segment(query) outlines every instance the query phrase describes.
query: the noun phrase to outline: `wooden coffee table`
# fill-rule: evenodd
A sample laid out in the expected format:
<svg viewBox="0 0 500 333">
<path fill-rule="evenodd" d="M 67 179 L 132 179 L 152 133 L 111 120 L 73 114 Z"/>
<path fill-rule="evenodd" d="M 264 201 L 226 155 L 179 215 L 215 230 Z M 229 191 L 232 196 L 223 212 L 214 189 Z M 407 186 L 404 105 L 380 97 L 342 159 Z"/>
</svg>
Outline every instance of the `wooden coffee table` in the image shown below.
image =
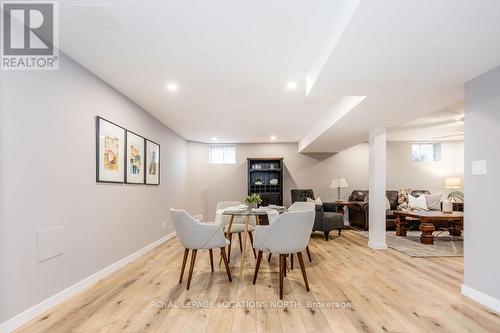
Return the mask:
<svg viewBox="0 0 500 333">
<path fill-rule="evenodd" d="M 422 232 L 420 239 L 421 243 L 430 245 L 434 244 L 434 237 L 433 233 L 435 229 L 434 223 L 447 222 L 452 225 L 448 230 L 451 236 L 461 236 L 463 225 L 463 220 L 464 214 L 461 212 L 444 213 L 440 211 L 396 211 L 393 213 L 397 216 L 396 223 L 396 236 L 406 236 L 406 230 L 407 218 L 418 219 L 421 223 L 419 228 Z"/>
</svg>

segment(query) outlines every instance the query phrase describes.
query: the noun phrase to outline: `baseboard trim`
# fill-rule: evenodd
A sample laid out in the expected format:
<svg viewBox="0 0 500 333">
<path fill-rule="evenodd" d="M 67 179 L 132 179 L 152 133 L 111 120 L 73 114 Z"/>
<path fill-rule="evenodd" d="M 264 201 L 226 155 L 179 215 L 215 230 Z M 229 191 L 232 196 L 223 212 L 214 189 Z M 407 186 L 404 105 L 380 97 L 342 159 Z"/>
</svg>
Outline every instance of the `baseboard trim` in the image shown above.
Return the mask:
<svg viewBox="0 0 500 333">
<path fill-rule="evenodd" d="M 139 250 L 84 279 L 52 296 L 8 320 L 0 324 L 0 333 L 6 333 L 11 332 L 18 328 L 57 305 L 65 301 L 69 298 L 105 277 L 111 274 L 154 248 L 175 237 L 175 231 L 165 236 Z"/>
<path fill-rule="evenodd" d="M 500 300 L 494 298 L 478 290 L 468 286 L 462 283 L 461 288 L 461 293 L 465 296 L 491 309 L 499 313 L 500 313 Z"/>
<path fill-rule="evenodd" d="M 378 243 L 368 242 L 368 247 L 370 247 L 370 248 L 378 250 L 383 249 L 387 249 L 387 244 L 385 243 Z"/>
</svg>

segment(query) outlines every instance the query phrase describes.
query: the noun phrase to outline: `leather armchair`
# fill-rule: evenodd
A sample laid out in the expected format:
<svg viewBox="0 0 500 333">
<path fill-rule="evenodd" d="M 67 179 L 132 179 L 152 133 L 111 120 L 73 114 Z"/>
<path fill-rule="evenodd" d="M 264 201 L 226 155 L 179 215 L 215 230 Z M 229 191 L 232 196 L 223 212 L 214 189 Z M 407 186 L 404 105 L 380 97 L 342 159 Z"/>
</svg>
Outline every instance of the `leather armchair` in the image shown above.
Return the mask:
<svg viewBox="0 0 500 333">
<path fill-rule="evenodd" d="M 336 212 L 337 208 L 335 203 L 324 203 L 321 205 L 315 205 L 315 219 L 313 227 L 313 231 L 322 231 L 325 237 L 325 241 L 329 239 L 329 232 L 333 230 L 337 229 L 340 235 L 344 224 L 343 219 L 343 215 Z M 312 189 L 291 189 L 291 195 L 292 203 L 299 202 L 306 202 L 308 198 L 315 200 L 314 193 Z"/>
</svg>

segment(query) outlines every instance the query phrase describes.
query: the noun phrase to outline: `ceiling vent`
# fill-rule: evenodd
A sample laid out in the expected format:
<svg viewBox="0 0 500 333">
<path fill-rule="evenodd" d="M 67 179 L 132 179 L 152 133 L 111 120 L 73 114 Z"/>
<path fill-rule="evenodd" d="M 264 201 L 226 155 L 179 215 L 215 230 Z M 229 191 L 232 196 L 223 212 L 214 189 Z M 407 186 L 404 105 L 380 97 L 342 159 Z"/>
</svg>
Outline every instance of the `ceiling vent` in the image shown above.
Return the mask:
<svg viewBox="0 0 500 333">
<path fill-rule="evenodd" d="M 97 30 L 101 30 L 120 31 L 126 30 L 125 25 L 113 14 L 112 10 L 108 4 L 74 4 L 73 7 L 84 19 L 91 27 Z"/>
</svg>

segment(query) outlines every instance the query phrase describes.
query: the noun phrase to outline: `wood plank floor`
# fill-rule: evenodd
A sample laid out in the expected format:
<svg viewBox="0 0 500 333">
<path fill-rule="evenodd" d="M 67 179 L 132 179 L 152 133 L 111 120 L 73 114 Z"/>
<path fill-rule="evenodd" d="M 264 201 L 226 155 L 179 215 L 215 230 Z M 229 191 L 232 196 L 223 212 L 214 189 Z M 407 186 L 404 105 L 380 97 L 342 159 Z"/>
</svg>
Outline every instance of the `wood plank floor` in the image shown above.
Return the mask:
<svg viewBox="0 0 500 333">
<path fill-rule="evenodd" d="M 284 286 L 286 303 L 278 303 L 278 256 L 274 256 L 269 264 L 264 256 L 256 286 L 251 283 L 255 261 L 250 251 L 243 281 L 239 281 L 238 267 L 240 254 L 235 241 L 231 262 L 233 282 L 229 283 L 222 267 L 217 267 L 214 273 L 210 272 L 208 251 L 198 253 L 195 273 L 190 291 L 185 290 L 186 275 L 183 285 L 177 284 L 183 251 L 176 238 L 171 240 L 24 326 L 17 332 L 218 332 L 480 332 L 500 332 L 500 316 L 459 294 L 463 276 L 463 258 L 411 258 L 390 249 L 375 251 L 366 247 L 367 239 L 348 231 L 326 243 L 320 235 L 313 235 L 310 245 L 313 263 L 305 262 L 312 292 L 306 293 L 299 267 L 289 271 Z M 219 250 L 215 258 L 218 263 Z"/>
</svg>

